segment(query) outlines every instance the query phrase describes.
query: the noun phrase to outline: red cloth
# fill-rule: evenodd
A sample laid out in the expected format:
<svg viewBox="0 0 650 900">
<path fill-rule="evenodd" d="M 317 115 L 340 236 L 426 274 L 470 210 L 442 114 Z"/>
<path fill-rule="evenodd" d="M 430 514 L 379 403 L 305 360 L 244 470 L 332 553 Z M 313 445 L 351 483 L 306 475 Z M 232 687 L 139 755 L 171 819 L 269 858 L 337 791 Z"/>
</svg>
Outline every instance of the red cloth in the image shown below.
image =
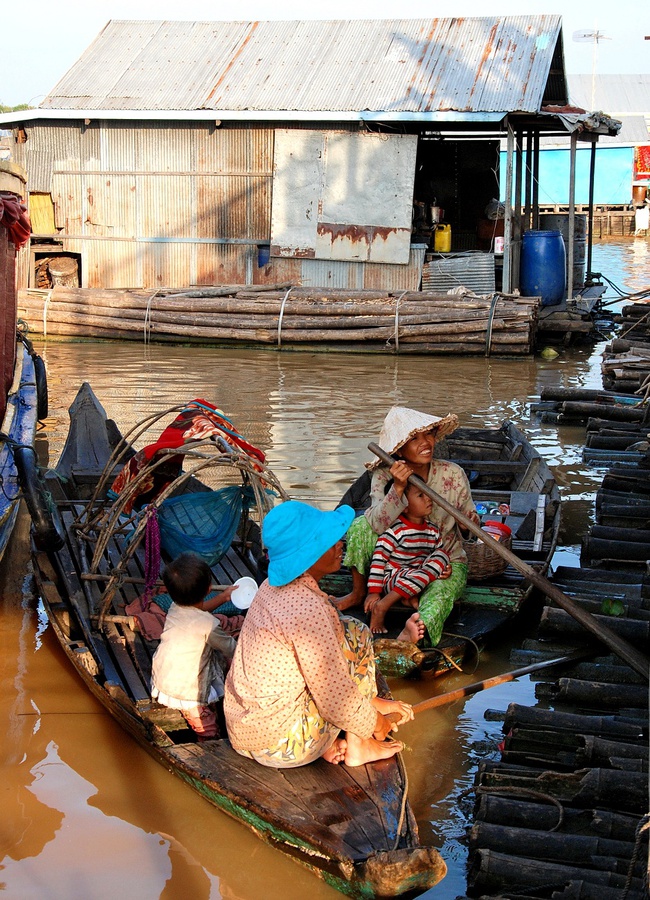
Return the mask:
<svg viewBox="0 0 650 900">
<path fill-rule="evenodd" d="M 31 231 L 31 226 L 26 207 L 16 196 L 4 192 L 0 197 L 0 224 L 4 226 L 8 233 L 10 239 L 17 250 L 24 246 L 29 242 Z"/>
<path fill-rule="evenodd" d="M 219 435 L 230 445 L 243 451 L 256 462 L 264 464 L 265 456 L 263 452 L 249 443 L 238 433 L 232 423 L 221 410 L 204 400 L 195 398 L 162 433 L 156 442 L 143 448 L 131 458 L 114 481 L 111 489 L 117 496 L 151 462 L 160 450 L 180 448 L 189 441 L 202 440 L 212 436 Z M 167 461 L 147 478 L 143 480 L 137 493 L 129 501 L 123 511 L 128 514 L 132 511 L 135 500 L 146 495 L 149 502 L 178 476 L 182 466 L 183 454 L 170 456 Z"/>
</svg>

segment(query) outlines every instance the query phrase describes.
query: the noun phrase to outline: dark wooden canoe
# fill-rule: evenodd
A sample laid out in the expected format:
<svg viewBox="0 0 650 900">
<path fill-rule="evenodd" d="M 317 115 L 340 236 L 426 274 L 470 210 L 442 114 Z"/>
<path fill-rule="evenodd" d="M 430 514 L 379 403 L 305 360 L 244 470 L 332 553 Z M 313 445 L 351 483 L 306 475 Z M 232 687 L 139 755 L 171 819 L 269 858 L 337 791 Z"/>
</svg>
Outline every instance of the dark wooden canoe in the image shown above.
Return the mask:
<svg viewBox="0 0 650 900">
<path fill-rule="evenodd" d="M 127 545 L 127 530 L 114 522 L 107 536 L 105 524 L 110 521 L 111 505 L 104 499 L 105 489 L 124 457 L 113 452 L 120 440 L 116 427 L 106 417 L 88 385 L 83 386 L 71 407 L 71 428 L 58 469 L 68 480 L 50 479 L 48 487 L 57 499 L 57 528 L 62 541 L 33 541 L 34 568 L 39 591 L 54 630 L 68 658 L 88 688 L 141 746 L 218 808 L 246 825 L 264 840 L 296 859 L 341 892 L 353 897 L 381 897 L 421 891 L 439 882 L 447 871 L 436 849 L 420 844 L 417 826 L 406 796 L 406 777 L 400 757 L 355 768 L 334 766 L 322 761 L 297 769 L 273 771 L 235 754 L 226 738 L 198 744 L 179 712 L 159 705 L 150 696 L 151 659 L 157 643 L 147 639 L 124 610 L 139 595 L 144 579 L 144 556 L 135 536 Z M 230 583 L 241 575 L 254 574 L 245 543 L 234 544 L 213 570 L 217 583 Z M 228 459 L 214 444 L 197 446 L 185 456 L 185 468 L 210 469 L 210 453 L 216 468 L 226 461 L 251 477 L 250 458 Z M 272 473 L 265 469 L 261 477 L 283 494 Z"/>
<path fill-rule="evenodd" d="M 554 476 L 547 464 L 523 433 L 507 420 L 498 428 L 477 429 L 461 427 L 436 445 L 436 457 L 452 460 L 463 468 L 469 479 L 473 499 L 484 521 L 496 521 L 507 525 L 512 533 L 512 549 L 520 558 L 543 573 L 547 570 L 557 543 L 560 523 L 560 495 Z M 402 626 L 405 617 L 413 611 L 396 605 L 387 617 L 388 637 L 375 639 L 376 651 L 383 672 L 388 675 L 419 675 L 434 677 L 447 674 L 462 664 L 475 666 L 476 651 L 501 630 L 519 613 L 533 588 L 512 566 L 487 578 L 478 566 L 473 575 L 471 566 L 466 591 L 447 621 L 442 639 L 436 648 L 424 651 L 415 645 L 391 639 Z M 370 476 L 365 472 L 346 492 L 339 503 L 351 505 L 360 514 L 370 505 Z M 350 574 L 343 570 L 328 581 L 328 587 L 333 594 L 341 596 L 351 588 Z M 363 610 L 359 607 L 349 610 L 354 615 L 365 619 Z"/>
</svg>

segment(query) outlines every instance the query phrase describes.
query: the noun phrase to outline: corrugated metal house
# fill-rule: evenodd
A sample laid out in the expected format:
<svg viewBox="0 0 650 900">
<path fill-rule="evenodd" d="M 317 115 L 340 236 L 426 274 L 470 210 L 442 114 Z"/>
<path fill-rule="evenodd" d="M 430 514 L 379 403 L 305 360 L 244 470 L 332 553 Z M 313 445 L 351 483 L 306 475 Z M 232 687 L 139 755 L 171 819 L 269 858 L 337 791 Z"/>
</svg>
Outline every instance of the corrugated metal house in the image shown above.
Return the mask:
<svg viewBox="0 0 650 900">
<path fill-rule="evenodd" d="M 0 124 L 13 127 L 15 160 L 27 169 L 36 231 L 33 237 L 30 284 L 38 257 L 58 252 L 78 259 L 82 286 L 159 288 L 191 285 L 287 281 L 330 287 L 418 288 L 426 243 L 431 237 L 430 206 L 443 207 L 457 248 L 475 248 L 477 224 L 491 198 L 498 196 L 499 137 L 510 133 L 514 147 L 542 132 L 566 133 L 564 120 L 554 113 L 568 102 L 560 17 L 552 15 L 495 18 L 376 21 L 205 22 L 111 21 L 37 109 L 0 116 Z M 423 213 L 414 225 L 414 209 Z"/>
</svg>

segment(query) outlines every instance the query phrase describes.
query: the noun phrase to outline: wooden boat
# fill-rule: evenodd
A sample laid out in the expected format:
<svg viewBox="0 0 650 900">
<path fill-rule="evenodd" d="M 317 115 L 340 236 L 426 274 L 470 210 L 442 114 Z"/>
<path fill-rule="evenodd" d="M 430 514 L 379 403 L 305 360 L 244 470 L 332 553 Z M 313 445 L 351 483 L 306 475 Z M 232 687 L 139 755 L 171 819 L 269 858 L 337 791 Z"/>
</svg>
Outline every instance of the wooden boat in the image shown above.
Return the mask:
<svg viewBox="0 0 650 900">
<path fill-rule="evenodd" d="M 468 476 L 474 502 L 483 522 L 495 521 L 510 528 L 513 552 L 543 575 L 547 570 L 557 543 L 560 523 L 560 497 L 555 479 L 547 464 L 523 433 L 507 420 L 498 429 L 459 428 L 436 445 L 436 457 L 452 460 L 462 467 Z M 446 674 L 475 658 L 477 651 L 518 614 L 533 589 L 512 566 L 506 567 L 494 554 L 487 556 L 484 546 L 472 541 L 465 545 L 470 559 L 468 584 L 463 596 L 447 621 L 442 639 L 436 648 L 426 649 L 391 638 L 402 626 L 404 616 L 413 612 L 396 604 L 387 616 L 388 637 L 375 639 L 376 653 L 383 673 L 394 676 L 415 675 L 434 677 Z M 339 502 L 349 504 L 360 513 L 369 506 L 370 477 L 366 471 L 347 491 Z M 350 575 L 343 570 L 327 584 L 332 594 L 343 595 L 351 588 Z M 349 611 L 363 619 L 363 610 L 359 607 Z"/>
<path fill-rule="evenodd" d="M 37 420 L 47 415 L 47 386 L 43 361 L 33 350 L 23 327 L 18 332 L 16 279 L 15 274 L 17 248 L 29 240 L 29 221 L 21 205 L 25 187 L 25 177 L 21 169 L 11 163 L 0 161 L 0 379 L 0 429 L 2 439 L 0 445 L 0 554 L 2 558 L 13 530 L 22 494 L 28 498 L 30 485 L 23 482 L 20 466 L 22 457 L 35 454 L 33 449 Z"/>
<path fill-rule="evenodd" d="M 56 636 L 86 686 L 142 747 L 219 809 L 245 824 L 257 835 L 312 870 L 333 887 L 352 897 L 383 897 L 424 890 L 441 880 L 447 868 L 435 848 L 420 845 L 417 826 L 406 796 L 406 777 L 400 757 L 350 769 L 320 761 L 294 770 L 267 769 L 237 754 L 225 738 L 198 743 L 178 711 L 158 705 L 150 696 L 151 658 L 157 644 L 136 626 L 140 620 L 126 612 L 141 595 L 148 576 L 145 534 L 154 508 L 161 516 L 165 499 L 211 494 L 205 483 L 233 472 L 255 493 L 258 519 L 248 518 L 223 557 L 212 567 L 217 583 L 227 584 L 246 574 L 260 580 L 262 563 L 253 546 L 259 521 L 270 501 L 265 488 L 287 497 L 273 474 L 258 460 L 218 440 L 195 440 L 182 446 L 184 469 L 145 508 L 145 515 L 127 513 L 129 502 L 143 486 L 144 470 L 130 480 L 114 500 L 107 496 L 111 482 L 133 453 L 132 445 L 143 440 L 145 426 L 158 426 L 159 416 L 153 417 L 122 439 L 86 384 L 70 407 L 71 427 L 56 473 L 45 487 L 56 500 L 56 513 L 50 527 L 34 530 L 33 559 L 38 588 Z M 179 449 L 152 456 L 150 470 L 160 473 Z"/>
</svg>

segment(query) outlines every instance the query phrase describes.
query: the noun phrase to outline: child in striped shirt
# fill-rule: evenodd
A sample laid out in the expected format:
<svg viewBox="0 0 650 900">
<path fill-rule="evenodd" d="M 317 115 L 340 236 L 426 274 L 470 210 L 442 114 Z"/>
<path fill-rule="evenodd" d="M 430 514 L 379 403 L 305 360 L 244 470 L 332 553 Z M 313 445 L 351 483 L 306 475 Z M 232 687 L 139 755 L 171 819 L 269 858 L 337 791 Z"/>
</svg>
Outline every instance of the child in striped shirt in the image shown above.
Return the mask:
<svg viewBox="0 0 650 900">
<path fill-rule="evenodd" d="M 392 526 L 379 537 L 372 557 L 367 584 L 367 595 L 364 605 L 365 611 L 371 613 L 370 628 L 373 633 L 387 633 L 384 621 L 387 610 L 400 599 L 405 605 L 418 609 L 420 594 L 431 582 L 440 578 L 447 578 L 452 573 L 448 555 L 441 548 L 440 530 L 428 520 L 433 501 L 418 486 L 408 483 L 404 495 L 407 501 L 407 507 Z"/>
</svg>

